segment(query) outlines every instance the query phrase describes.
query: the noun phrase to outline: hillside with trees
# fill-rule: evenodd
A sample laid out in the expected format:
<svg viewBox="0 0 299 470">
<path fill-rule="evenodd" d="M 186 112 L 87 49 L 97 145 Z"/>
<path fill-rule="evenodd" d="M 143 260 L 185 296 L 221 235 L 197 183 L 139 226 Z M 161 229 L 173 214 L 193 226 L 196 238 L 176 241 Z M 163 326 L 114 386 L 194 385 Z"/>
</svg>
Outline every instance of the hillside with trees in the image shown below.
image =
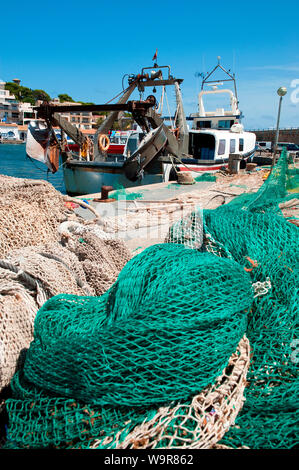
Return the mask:
<svg viewBox="0 0 299 470">
<path fill-rule="evenodd" d="M 41 89 L 30 89 L 32 88 L 22 86 L 14 82 L 7 82 L 5 85 L 5 89 L 11 91 L 9 92 L 15 96 L 17 101 L 22 102 L 27 102 L 31 104 L 31 105 L 35 105 L 36 101 L 39 100 L 48 102 L 52 100 L 49 94 L 45 91 Z M 84 104 L 89 104 L 91 105 L 95 103 L 90 102 L 76 101 L 69 95 L 65 93 L 57 95 L 61 103 L 66 102 L 70 102 Z"/>
</svg>

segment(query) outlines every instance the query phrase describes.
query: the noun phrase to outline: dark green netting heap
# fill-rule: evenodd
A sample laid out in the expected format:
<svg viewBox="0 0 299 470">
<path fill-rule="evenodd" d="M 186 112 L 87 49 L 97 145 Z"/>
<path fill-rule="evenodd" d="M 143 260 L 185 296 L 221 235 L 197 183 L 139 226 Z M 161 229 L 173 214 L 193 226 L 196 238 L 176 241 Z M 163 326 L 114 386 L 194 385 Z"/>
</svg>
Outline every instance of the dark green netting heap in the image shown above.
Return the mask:
<svg viewBox="0 0 299 470">
<path fill-rule="evenodd" d="M 298 240 L 298 229 L 284 219 L 278 206 L 280 202 L 295 197 L 286 193 L 292 173 L 287 170 L 287 156 L 285 151 L 269 178 L 256 194 L 241 196 L 213 211 L 204 211 L 205 224 L 213 239 L 222 244 L 235 261 L 245 268 L 250 275 L 253 284 L 264 283 L 268 279 L 271 286 L 266 295 L 256 296 L 248 317 L 247 336 L 254 351 L 248 378 L 248 385 L 245 391 L 246 402 L 233 428 L 225 435 L 223 442 L 230 447 L 247 446 L 251 448 L 292 448 L 298 443 L 298 360 L 294 350 L 298 336 L 298 269 L 299 265 Z"/>
<path fill-rule="evenodd" d="M 220 375 L 245 332 L 252 346 L 252 357 L 245 394 L 245 404 L 236 421 L 221 442 L 229 447 L 272 448 L 292 448 L 298 443 L 298 355 L 294 349 L 298 332 L 298 228 L 282 217 L 278 204 L 295 196 L 286 192 L 291 177 L 287 165 L 287 155 L 284 151 L 271 175 L 257 193 L 243 195 L 214 210 L 197 211 L 189 218 L 174 225 L 168 237 L 169 243 L 152 246 L 130 260 L 121 272 L 115 284 L 102 297 L 78 297 L 70 295 L 59 295 L 49 300 L 38 312 L 35 323 L 34 338 L 26 355 L 24 364 L 11 382 L 13 397 L 7 401 L 9 420 L 7 448 L 72 447 L 89 448 L 96 438 L 99 448 L 113 447 L 116 439 L 121 442 L 135 426 L 154 416 L 159 406 L 188 401 Z"/>
<path fill-rule="evenodd" d="M 125 429 L 127 421 L 131 420 L 130 429 L 150 416 L 161 405 L 182 400 L 187 400 L 215 381 L 222 372 L 246 330 L 248 310 L 253 302 L 253 291 L 249 275 L 235 262 L 173 244 L 162 244 L 152 246 L 128 262 L 121 272 L 116 283 L 102 297 L 78 297 L 71 295 L 58 295 L 49 300 L 39 311 L 35 320 L 34 339 L 26 355 L 24 366 L 12 381 L 13 399 L 7 401 L 9 416 L 8 444 L 14 447 L 65 446 L 68 440 L 82 441 L 87 436 L 82 431 L 88 429 L 87 437 L 111 434 L 114 430 Z"/>
</svg>

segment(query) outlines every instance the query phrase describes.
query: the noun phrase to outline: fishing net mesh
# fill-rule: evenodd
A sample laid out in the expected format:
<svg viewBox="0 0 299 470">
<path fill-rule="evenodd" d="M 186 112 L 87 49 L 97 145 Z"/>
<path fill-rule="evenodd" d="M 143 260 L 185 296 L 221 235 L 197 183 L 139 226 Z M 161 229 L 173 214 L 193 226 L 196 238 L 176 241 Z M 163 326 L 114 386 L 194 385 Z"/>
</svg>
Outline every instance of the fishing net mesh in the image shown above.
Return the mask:
<svg viewBox="0 0 299 470">
<path fill-rule="evenodd" d="M 64 293 L 51 298 L 39 309 L 34 322 L 34 336 L 22 365 L 11 380 L 12 396 L 6 403 L 9 419 L 6 447 L 17 448 L 59 447 L 66 448 L 134 448 L 213 447 L 217 442 L 220 447 L 289 448 L 297 445 L 297 418 L 298 362 L 296 354 L 298 267 L 297 228 L 283 217 L 278 204 L 291 198 L 286 191 L 291 177 L 287 165 L 287 155 L 284 151 L 271 175 L 257 193 L 244 195 L 214 210 L 197 211 L 171 227 L 165 243 L 149 247 L 126 263 L 115 282 L 99 297 L 73 295 Z M 253 350 L 248 373 L 249 343 Z M 246 374 L 245 401 L 243 406 L 243 394 Z"/>
<path fill-rule="evenodd" d="M 226 367 L 230 358 L 235 352 L 246 331 L 247 317 L 245 312 L 251 305 L 253 293 L 249 275 L 233 261 L 219 258 L 174 244 L 162 244 L 152 246 L 128 262 L 111 288 L 100 297 L 75 296 L 62 294 L 49 299 L 38 312 L 35 321 L 34 339 L 26 355 L 24 366 L 14 377 L 12 384 L 14 398 L 6 402 L 11 417 L 9 435 L 12 443 L 32 447 L 43 445 L 67 445 L 59 440 L 61 433 L 68 432 L 67 439 L 78 439 L 81 447 L 87 446 L 91 437 L 104 436 L 98 447 L 115 447 L 129 432 L 155 414 L 159 406 L 186 402 L 216 381 Z M 216 281 L 218 289 L 211 293 L 207 285 Z M 71 423 L 70 428 L 58 430 L 66 420 Z M 47 442 L 42 443 L 36 432 L 37 428 Z M 94 425 L 86 428 L 86 422 L 92 417 Z M 189 423 L 190 431 L 186 442 L 195 431 Z M 36 422 L 37 413 L 41 418 L 40 428 Z M 82 433 L 78 433 L 77 419 L 81 424 Z M 238 279 L 242 279 L 242 287 L 238 289 Z M 175 280 L 179 275 L 181 279 L 179 286 Z M 68 414 L 64 416 L 65 407 L 69 408 Z"/>
<path fill-rule="evenodd" d="M 286 190 L 290 185 L 293 175 L 297 170 L 290 171 L 287 166 L 287 155 L 285 151 L 268 179 L 256 194 L 241 196 L 214 211 L 205 211 L 205 222 L 212 237 L 224 245 L 227 251 L 249 274 L 254 286 L 265 286 L 264 293 L 256 290 L 254 301 L 248 315 L 247 335 L 253 350 L 253 355 L 247 379 L 249 384 L 245 390 L 245 405 L 237 418 L 236 423 L 224 437 L 223 443 L 231 447 L 247 446 L 253 448 L 292 448 L 298 443 L 298 360 L 295 349 L 298 344 L 298 275 L 298 237 L 297 228 L 284 219 L 279 208 L 279 203 L 290 199 L 294 195 L 289 195 Z"/>
<path fill-rule="evenodd" d="M 132 255 L 123 242 L 101 233 L 101 229 L 95 230 L 76 221 L 66 221 L 68 216 L 73 217 L 66 209 L 62 195 L 47 182 L 8 177 L 0 175 L 0 186 L 1 190 L 0 205 L 1 226 L 0 231 L 0 391 L 9 384 L 15 372 L 20 367 L 19 358 L 22 351 L 28 348 L 33 338 L 33 328 L 35 315 L 46 300 L 60 293 L 67 293 L 77 295 L 99 295 L 104 292 L 112 285 L 121 269 Z M 81 229 L 78 233 L 61 234 L 58 228 L 66 224 L 74 224 Z"/>
<path fill-rule="evenodd" d="M 16 178 L 2 175 L 0 175 L 0 218 L 1 222 L 0 237 L 0 258 L 4 257 L 12 248 L 19 248 L 30 245 L 35 245 L 57 241 L 58 239 L 57 225 L 61 222 L 66 219 L 64 201 L 62 194 L 55 190 L 51 184 L 45 181 Z"/>
<path fill-rule="evenodd" d="M 122 241 L 110 239 L 103 240 L 93 235 L 87 230 L 82 230 L 83 235 L 74 235 L 65 242 L 65 246 L 58 242 L 35 246 L 29 246 L 10 251 L 4 259 L 0 260 L 0 303 L 1 307 L 0 326 L 0 392 L 3 387 L 8 385 L 18 365 L 18 357 L 23 348 L 28 348 L 33 338 L 33 324 L 37 311 L 49 298 L 62 293 L 67 293 L 77 295 L 100 295 L 108 289 L 116 279 L 119 272 L 131 255 Z"/>
</svg>

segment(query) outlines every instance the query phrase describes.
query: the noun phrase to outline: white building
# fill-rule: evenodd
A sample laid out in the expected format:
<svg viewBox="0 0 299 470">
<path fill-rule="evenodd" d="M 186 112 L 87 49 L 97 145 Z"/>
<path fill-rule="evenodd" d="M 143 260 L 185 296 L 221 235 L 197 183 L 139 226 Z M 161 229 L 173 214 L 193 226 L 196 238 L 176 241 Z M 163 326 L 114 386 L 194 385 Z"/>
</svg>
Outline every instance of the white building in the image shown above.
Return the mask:
<svg viewBox="0 0 299 470">
<path fill-rule="evenodd" d="M 19 140 L 19 132 L 18 125 L 14 123 L 10 123 L 0 122 L 0 138 L 1 140 L 5 140 L 12 141 Z"/>
<path fill-rule="evenodd" d="M 21 125 L 26 125 L 31 120 L 37 118 L 37 112 L 33 108 L 33 107 L 30 103 L 22 102 L 17 101 L 14 95 L 11 95 L 9 91 L 5 89 L 5 82 L 0 80 L 0 122 L 15 123 Z"/>
<path fill-rule="evenodd" d="M 26 125 L 32 120 L 37 119 L 37 111 L 34 110 L 32 105 L 29 103 L 24 102 L 20 102 L 19 105 L 19 119 L 18 123 L 21 125 Z"/>
<path fill-rule="evenodd" d="M 5 82 L 0 79 L 0 122 L 15 123 L 19 123 L 19 104 L 14 95 L 11 95 L 9 91 L 5 89 Z"/>
</svg>

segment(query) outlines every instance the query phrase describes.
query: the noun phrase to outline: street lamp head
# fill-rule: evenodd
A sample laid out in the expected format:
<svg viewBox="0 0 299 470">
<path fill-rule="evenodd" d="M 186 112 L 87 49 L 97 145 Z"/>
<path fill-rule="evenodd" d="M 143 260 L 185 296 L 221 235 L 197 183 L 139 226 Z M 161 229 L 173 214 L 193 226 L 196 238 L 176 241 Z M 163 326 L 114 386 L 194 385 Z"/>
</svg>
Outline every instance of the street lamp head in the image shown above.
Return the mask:
<svg viewBox="0 0 299 470">
<path fill-rule="evenodd" d="M 281 87 L 277 90 L 277 94 L 282 97 L 282 96 L 286 95 L 287 91 L 287 88 L 285 87 Z"/>
</svg>

